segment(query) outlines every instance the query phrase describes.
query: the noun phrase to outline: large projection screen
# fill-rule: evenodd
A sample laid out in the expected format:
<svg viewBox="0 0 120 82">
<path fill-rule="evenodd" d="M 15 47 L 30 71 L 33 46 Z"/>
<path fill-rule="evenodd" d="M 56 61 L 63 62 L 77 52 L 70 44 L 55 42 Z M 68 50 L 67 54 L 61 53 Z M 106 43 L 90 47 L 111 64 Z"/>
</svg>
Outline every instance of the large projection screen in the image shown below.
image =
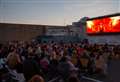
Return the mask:
<svg viewBox="0 0 120 82">
<path fill-rule="evenodd" d="M 87 23 L 86 28 L 86 33 L 89 35 L 99 35 L 114 34 L 120 34 L 120 15 L 117 15 L 113 16 L 109 16 L 101 17 L 90 19 L 88 19 L 86 23 Z"/>
</svg>

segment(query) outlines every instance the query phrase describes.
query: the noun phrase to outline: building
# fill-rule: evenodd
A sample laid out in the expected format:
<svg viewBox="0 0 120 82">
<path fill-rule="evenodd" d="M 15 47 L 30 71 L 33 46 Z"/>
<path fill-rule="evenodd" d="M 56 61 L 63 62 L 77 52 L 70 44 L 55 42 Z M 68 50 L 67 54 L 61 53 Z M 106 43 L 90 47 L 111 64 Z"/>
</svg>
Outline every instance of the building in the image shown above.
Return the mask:
<svg viewBox="0 0 120 82">
<path fill-rule="evenodd" d="M 65 36 L 69 35 L 69 28 L 65 26 L 46 26 L 46 31 L 45 35 L 48 36 Z"/>
<path fill-rule="evenodd" d="M 0 42 L 13 41 L 15 40 L 20 41 L 29 41 L 36 38 L 36 37 L 41 36 L 38 38 L 42 39 L 41 38 L 47 41 L 48 39 L 48 41 L 52 40 L 57 41 L 77 41 L 78 39 L 79 34 L 80 32 L 79 28 L 73 25 L 62 26 L 46 25 L 38 25 L 24 24 L 20 24 L 4 23 L 0 23 Z"/>
<path fill-rule="evenodd" d="M 44 36 L 42 37 L 48 36 L 52 36 L 56 37 L 54 36 L 59 37 L 67 36 L 69 35 L 68 31 L 70 29 L 65 26 L 61 26 L 47 25 L 38 25 L 24 24 L 20 24 L 4 23 L 0 23 L 0 42 L 12 41 L 16 40 L 19 41 L 28 41 L 33 39 L 37 37 L 38 36 Z"/>
</svg>

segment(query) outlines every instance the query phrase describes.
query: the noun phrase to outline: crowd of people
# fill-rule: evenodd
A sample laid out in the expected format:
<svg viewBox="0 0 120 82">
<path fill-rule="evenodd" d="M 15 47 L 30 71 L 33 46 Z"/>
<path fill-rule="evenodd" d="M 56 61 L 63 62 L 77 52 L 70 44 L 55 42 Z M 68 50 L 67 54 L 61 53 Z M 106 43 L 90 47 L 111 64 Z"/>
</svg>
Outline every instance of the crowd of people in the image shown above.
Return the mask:
<svg viewBox="0 0 120 82">
<path fill-rule="evenodd" d="M 56 77 L 60 77 L 65 82 L 80 82 L 80 79 L 81 75 L 90 75 L 97 74 L 105 76 L 107 75 L 107 68 L 109 64 L 110 59 L 118 58 L 119 59 L 120 58 L 119 53 L 120 55 L 120 46 L 104 44 L 105 45 L 91 44 L 89 42 L 85 41 L 73 43 L 53 42 L 45 42 L 41 43 L 35 42 L 12 41 L 4 44 L 0 44 L 0 81 L 3 82 L 48 82 L 48 80 L 50 80 Z"/>
</svg>

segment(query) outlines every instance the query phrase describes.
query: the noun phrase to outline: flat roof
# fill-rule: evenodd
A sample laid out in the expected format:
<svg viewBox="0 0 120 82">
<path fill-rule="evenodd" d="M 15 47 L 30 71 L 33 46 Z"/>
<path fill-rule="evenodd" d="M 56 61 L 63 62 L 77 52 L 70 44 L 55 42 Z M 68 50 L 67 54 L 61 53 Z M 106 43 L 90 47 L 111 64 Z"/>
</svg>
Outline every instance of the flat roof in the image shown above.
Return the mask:
<svg viewBox="0 0 120 82">
<path fill-rule="evenodd" d="M 26 25 L 30 26 L 28 25 L 33 26 L 42 26 L 55 27 L 64 27 L 66 26 L 54 25 L 47 25 L 35 24 L 27 24 L 15 23 L 0 23 L 0 24 L 9 25 Z"/>
</svg>

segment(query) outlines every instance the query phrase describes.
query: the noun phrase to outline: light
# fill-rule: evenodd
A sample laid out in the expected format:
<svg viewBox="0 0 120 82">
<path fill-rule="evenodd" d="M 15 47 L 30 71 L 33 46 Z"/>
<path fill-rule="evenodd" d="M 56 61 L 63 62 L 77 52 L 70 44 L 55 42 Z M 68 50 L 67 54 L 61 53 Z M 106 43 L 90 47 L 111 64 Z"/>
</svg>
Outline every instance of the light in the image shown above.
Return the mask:
<svg viewBox="0 0 120 82">
<path fill-rule="evenodd" d="M 116 16 L 118 17 L 111 17 L 113 27 L 114 25 L 115 27 L 116 23 L 117 25 L 120 19 L 120 16 Z"/>
<path fill-rule="evenodd" d="M 91 21 L 87 21 L 87 25 L 89 29 L 90 27 L 90 30 L 93 26 L 95 24 Z"/>
</svg>

